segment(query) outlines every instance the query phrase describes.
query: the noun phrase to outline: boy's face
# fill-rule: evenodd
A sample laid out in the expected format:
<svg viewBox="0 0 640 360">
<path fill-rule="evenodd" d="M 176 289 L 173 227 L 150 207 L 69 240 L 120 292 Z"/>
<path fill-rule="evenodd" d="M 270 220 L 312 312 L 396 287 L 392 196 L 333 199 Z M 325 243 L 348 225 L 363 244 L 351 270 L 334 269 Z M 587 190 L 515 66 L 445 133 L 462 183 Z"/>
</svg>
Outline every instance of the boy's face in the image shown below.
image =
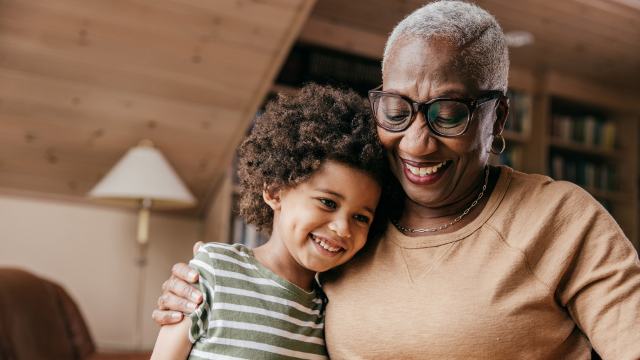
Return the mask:
<svg viewBox="0 0 640 360">
<path fill-rule="evenodd" d="M 321 167 L 306 181 L 294 187 L 281 190 L 269 203 L 274 210 L 274 221 L 272 239 L 276 235 L 287 249 L 291 257 L 302 267 L 317 272 L 325 271 L 344 263 L 353 257 L 366 243 L 368 233 L 381 192 L 380 186 L 372 177 L 364 172 L 334 161 L 325 161 Z"/>
</svg>

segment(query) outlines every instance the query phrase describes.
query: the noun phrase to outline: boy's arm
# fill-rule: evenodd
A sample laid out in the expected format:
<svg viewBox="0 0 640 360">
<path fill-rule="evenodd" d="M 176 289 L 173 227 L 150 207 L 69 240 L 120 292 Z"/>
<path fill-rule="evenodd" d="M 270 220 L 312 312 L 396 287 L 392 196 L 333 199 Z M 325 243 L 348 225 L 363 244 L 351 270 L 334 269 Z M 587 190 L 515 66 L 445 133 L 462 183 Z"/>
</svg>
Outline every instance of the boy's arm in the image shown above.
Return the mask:
<svg viewBox="0 0 640 360">
<path fill-rule="evenodd" d="M 186 359 L 189 354 L 193 344 L 189 341 L 189 330 L 191 326 L 191 319 L 188 317 L 184 317 L 182 321 L 176 324 L 162 326 L 155 344 L 151 360 L 163 360 Z"/>
</svg>

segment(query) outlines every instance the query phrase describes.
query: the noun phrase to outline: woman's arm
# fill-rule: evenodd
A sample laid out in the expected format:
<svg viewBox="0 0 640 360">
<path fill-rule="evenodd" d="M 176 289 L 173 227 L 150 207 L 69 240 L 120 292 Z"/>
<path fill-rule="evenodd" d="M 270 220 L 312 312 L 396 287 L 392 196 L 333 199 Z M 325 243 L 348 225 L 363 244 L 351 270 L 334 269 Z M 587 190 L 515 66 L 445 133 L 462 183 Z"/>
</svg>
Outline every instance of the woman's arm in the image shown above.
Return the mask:
<svg viewBox="0 0 640 360">
<path fill-rule="evenodd" d="M 551 280 L 547 282 L 554 285 L 554 292 L 559 303 L 566 308 L 574 321 L 583 333 L 588 337 L 591 344 L 603 359 L 640 359 L 640 262 L 636 250 L 610 214 L 582 189 L 576 188 L 572 194 L 563 198 L 563 205 L 554 216 L 555 226 L 550 229 L 546 249 L 537 258 L 538 275 Z"/>
<path fill-rule="evenodd" d="M 188 332 L 191 326 L 191 320 L 187 317 L 177 324 L 163 326 L 160 330 L 151 358 L 151 360 L 165 360 L 186 359 L 191 349 L 192 345 L 188 336 Z"/>
<path fill-rule="evenodd" d="M 609 226 L 615 231 L 606 231 L 598 224 L 592 224 L 580 249 L 579 254 L 571 258 L 570 265 L 559 288 L 558 295 L 561 301 L 567 308 L 574 321 L 587 336 L 595 349 L 603 359 L 640 359 L 640 262 L 634 248 L 611 219 Z"/>
</svg>

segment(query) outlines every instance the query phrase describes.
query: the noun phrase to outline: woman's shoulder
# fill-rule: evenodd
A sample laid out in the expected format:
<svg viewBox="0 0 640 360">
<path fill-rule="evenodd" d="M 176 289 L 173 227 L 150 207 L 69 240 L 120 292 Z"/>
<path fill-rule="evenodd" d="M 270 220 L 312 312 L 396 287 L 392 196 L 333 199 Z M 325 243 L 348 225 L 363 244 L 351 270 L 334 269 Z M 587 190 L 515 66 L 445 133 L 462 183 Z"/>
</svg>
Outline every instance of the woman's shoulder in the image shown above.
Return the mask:
<svg viewBox="0 0 640 360">
<path fill-rule="evenodd" d="M 546 238 L 543 242 L 561 238 L 565 241 L 572 237 L 576 241 L 580 241 L 590 229 L 597 228 L 618 233 L 619 227 L 604 207 L 584 189 L 570 182 L 555 180 L 547 176 L 534 174 L 528 174 L 512 170 L 508 168 L 501 168 L 502 191 L 503 195 L 501 200 L 496 207 L 496 211 L 488 222 L 507 242 L 518 247 L 534 246 L 542 238 Z"/>
<path fill-rule="evenodd" d="M 559 207 L 582 206 L 594 206 L 598 207 L 598 203 L 586 190 L 575 184 L 567 181 L 555 180 L 550 177 L 545 175 L 524 173 L 506 167 L 502 167 L 500 172 L 508 172 L 509 181 L 505 190 L 505 200 L 507 203 L 511 202 L 516 206 L 521 207 L 527 205 L 535 205 L 537 206 L 543 205 Z"/>
<path fill-rule="evenodd" d="M 615 221 L 603 206 L 585 190 L 575 184 L 565 181 L 558 181 L 544 175 L 528 174 L 507 169 L 510 173 L 508 183 L 505 187 L 503 198 L 489 222 L 492 228 L 499 233 L 502 238 L 512 246 L 522 249 L 529 248 L 551 248 L 550 243 L 556 243 L 560 242 L 574 246 L 589 238 L 596 233 L 609 236 L 624 237 Z"/>
<path fill-rule="evenodd" d="M 489 223 L 491 230 L 499 235 L 499 239 L 509 248 L 521 253 L 531 271 L 551 289 L 555 289 L 568 279 L 565 275 L 569 274 L 573 277 L 583 277 L 595 268 L 604 264 L 614 265 L 619 261 L 623 261 L 627 264 L 632 263 L 637 256 L 633 247 L 620 227 L 606 209 L 584 189 L 570 182 L 554 180 L 546 176 L 528 174 L 512 171 L 508 189 L 494 216 Z"/>
</svg>

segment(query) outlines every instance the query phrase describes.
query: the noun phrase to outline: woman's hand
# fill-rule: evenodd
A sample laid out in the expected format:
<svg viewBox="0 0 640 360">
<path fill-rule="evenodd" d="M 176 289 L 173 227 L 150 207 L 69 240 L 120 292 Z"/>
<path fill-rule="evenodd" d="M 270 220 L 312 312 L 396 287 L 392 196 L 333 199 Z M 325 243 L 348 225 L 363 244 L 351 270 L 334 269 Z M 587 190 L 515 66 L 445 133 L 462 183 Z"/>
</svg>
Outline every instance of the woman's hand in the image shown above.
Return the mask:
<svg viewBox="0 0 640 360">
<path fill-rule="evenodd" d="M 172 274 L 170 278 L 162 284 L 162 288 L 163 292 L 157 301 L 158 308 L 153 311 L 152 317 L 155 322 L 160 325 L 175 324 L 182 320 L 184 313 L 188 314 L 194 311 L 203 299 L 201 292 L 191 285 L 197 283 L 199 279 L 197 272 L 184 263 L 177 263 L 172 268 Z M 195 253 L 203 243 L 199 242 L 194 245 L 193 252 Z"/>
</svg>

